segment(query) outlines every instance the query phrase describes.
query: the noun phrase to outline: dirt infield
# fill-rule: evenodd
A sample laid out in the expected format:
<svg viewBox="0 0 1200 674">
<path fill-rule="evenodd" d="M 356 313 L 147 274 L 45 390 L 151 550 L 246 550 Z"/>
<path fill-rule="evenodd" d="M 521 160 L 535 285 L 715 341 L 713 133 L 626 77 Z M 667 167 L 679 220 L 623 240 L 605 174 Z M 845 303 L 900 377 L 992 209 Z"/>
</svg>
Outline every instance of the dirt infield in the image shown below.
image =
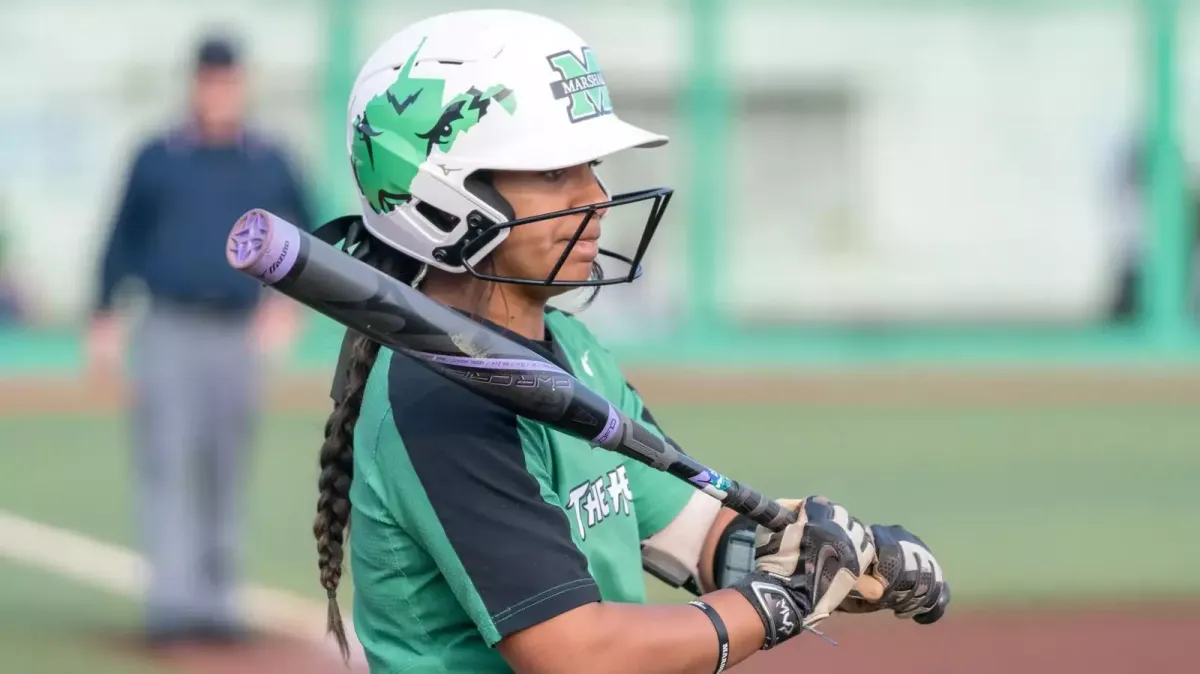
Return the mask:
<svg viewBox="0 0 1200 674">
<path fill-rule="evenodd" d="M 183 644 L 164 648 L 152 649 L 140 643 L 135 643 L 131 635 L 109 636 L 101 646 L 115 649 L 155 663 L 166 669 L 185 674 L 367 674 L 367 667 L 359 665 L 345 666 L 334 653 L 310 643 L 270 636 L 260 636 L 250 642 L 234 645 Z"/>
<path fill-rule="evenodd" d="M 1118 610 L 1114 608 L 1066 611 L 1008 611 L 952 613 L 935 626 L 920 626 L 885 616 L 836 616 L 822 626 L 840 643 L 836 647 L 807 635 L 774 651 L 763 653 L 731 671 L 741 674 L 792 672 L 828 672 L 908 674 L 1192 674 L 1200 671 L 1200 661 L 1190 640 L 1200 631 L 1200 604 Z"/>
<path fill-rule="evenodd" d="M 256 643 L 233 647 L 216 648 L 199 646 L 193 647 L 181 647 L 149 656 L 183 674 L 367 674 L 367 667 L 347 667 L 325 654 L 316 651 L 308 644 L 275 640 L 263 640 Z"/>
<path fill-rule="evenodd" d="M 893 369 L 834 373 L 797 371 L 745 372 L 633 370 L 627 376 L 650 404 L 720 403 L 734 401 L 744 404 L 881 404 L 914 403 L 957 405 L 1072 403 L 1200 403 L 1200 372 L 1194 371 L 1048 370 L 954 370 L 940 371 Z M 127 400 L 126 384 L 118 380 L 47 378 L 0 378 L 0 416 L 17 414 L 113 412 L 122 408 Z M 270 376 L 266 394 L 268 408 L 279 411 L 328 412 L 331 406 L 327 373 L 288 374 Z"/>
</svg>

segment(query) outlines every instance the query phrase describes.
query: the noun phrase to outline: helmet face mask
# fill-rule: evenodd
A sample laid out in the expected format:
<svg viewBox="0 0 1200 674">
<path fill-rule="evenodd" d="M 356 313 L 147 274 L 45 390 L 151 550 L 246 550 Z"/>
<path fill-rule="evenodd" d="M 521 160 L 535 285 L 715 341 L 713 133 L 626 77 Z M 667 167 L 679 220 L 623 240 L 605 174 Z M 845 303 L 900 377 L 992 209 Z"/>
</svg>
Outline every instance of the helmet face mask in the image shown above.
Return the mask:
<svg viewBox="0 0 1200 674">
<path fill-rule="evenodd" d="M 574 287 L 591 287 L 633 282 L 643 274 L 641 262 L 673 193 L 670 188 L 652 188 L 618 195 L 607 201 L 498 223 L 487 224 L 483 217 L 474 213 L 468 216 L 468 234 L 452 249 L 435 249 L 434 257 L 442 256 L 442 261 L 453 263 L 457 261 L 470 275 L 483 280 L 528 285 Z M 571 239 L 557 259 L 553 268 L 546 278 L 525 278 L 496 275 L 484 272 L 471 262 L 477 251 L 500 233 L 518 226 L 527 225 L 576 214 L 585 214 Z M 598 251 L 598 256 L 616 260 L 628 266 L 627 273 L 618 277 L 592 278 L 581 281 L 558 280 L 557 276 L 597 211 L 652 200 L 651 210 L 635 253 L 630 257 L 602 247 Z"/>
<path fill-rule="evenodd" d="M 392 35 L 368 60 L 357 78 L 348 109 L 347 143 L 353 177 L 359 189 L 364 225 L 376 239 L 431 267 L 491 281 L 533 285 L 578 287 L 630 282 L 642 275 L 641 261 L 674 191 L 666 186 L 610 196 L 601 182 L 607 201 L 534 214 L 517 213 L 488 178 L 500 172 L 548 172 L 589 164 L 621 150 L 662 146 L 668 139 L 623 122 L 614 114 L 604 77 L 590 48 L 573 31 L 544 17 L 510 10 L 475 10 L 438 15 Z M 601 248 L 597 254 L 629 264 L 629 273 L 609 279 L 564 280 L 557 277 L 583 233 L 601 210 L 647 201 L 653 202 L 636 253 L 629 257 Z M 519 278 L 486 273 L 480 265 L 518 227 L 582 214 L 582 221 L 546 278 Z"/>
</svg>

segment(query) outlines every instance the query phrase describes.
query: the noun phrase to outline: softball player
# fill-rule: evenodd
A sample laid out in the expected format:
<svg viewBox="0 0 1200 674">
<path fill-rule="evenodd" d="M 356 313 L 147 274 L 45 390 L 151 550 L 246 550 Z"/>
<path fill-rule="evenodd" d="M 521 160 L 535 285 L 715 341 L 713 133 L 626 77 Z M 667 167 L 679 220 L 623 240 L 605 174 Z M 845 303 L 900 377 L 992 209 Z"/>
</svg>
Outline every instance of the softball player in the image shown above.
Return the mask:
<svg viewBox="0 0 1200 674">
<path fill-rule="evenodd" d="M 937 563 L 921 541 L 900 527 L 867 527 L 840 506 L 820 497 L 781 501 L 798 512 L 798 522 L 778 534 L 759 528 L 678 479 L 513 414 L 359 335 L 347 334 L 332 393 L 336 403 L 321 451 L 316 535 L 322 584 L 330 597 L 331 629 L 346 649 L 335 601 L 350 530 L 355 626 L 373 672 L 712 672 L 813 629 L 834 611 L 890 611 L 928 623 L 940 617 L 950 596 Z M 593 170 L 601 158 L 626 149 L 661 147 L 668 139 L 623 122 L 614 114 L 603 71 L 583 39 L 557 22 L 522 12 L 492 10 L 449 13 L 426 19 L 392 36 L 369 58 L 352 89 L 347 130 L 349 157 L 362 202 L 362 215 L 331 222 L 348 252 L 540 353 L 661 434 L 653 415 L 602 344 L 572 315 L 547 307 L 548 300 L 570 289 L 631 281 L 640 271 L 640 255 L 630 259 L 598 247 L 599 232 L 607 209 L 633 202 L 654 202 L 638 249 L 644 253 L 672 190 L 661 188 L 611 197 Z M 643 570 L 698 597 L 688 605 L 647 605 Z M 596 261 L 601 255 L 625 261 L 634 273 L 605 279 Z M 865 576 L 884 590 L 869 603 L 851 588 Z"/>
</svg>

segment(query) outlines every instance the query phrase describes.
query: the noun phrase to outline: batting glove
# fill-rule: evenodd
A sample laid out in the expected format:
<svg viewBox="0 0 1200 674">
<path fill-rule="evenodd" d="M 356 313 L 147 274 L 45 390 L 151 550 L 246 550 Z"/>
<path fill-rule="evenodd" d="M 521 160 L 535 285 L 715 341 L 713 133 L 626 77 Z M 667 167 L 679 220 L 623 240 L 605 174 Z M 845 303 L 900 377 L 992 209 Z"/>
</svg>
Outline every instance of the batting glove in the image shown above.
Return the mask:
<svg viewBox="0 0 1200 674">
<path fill-rule="evenodd" d="M 778 533 L 761 526 L 756 529 L 755 571 L 745 576 L 732 586 L 750 601 L 763 621 L 765 631 L 764 650 L 772 648 L 805 630 L 811 630 L 839 607 L 873 559 L 875 552 L 871 536 L 861 521 L 850 516 L 845 508 L 822 497 L 810 497 L 803 500 L 781 500 L 780 504 L 795 510 L 799 520 Z"/>
<path fill-rule="evenodd" d="M 871 530 L 876 548 L 876 558 L 867 568 L 856 589 L 849 594 L 837 610 L 849 613 L 864 613 L 882 610 L 892 610 L 898 618 L 911 619 L 920 624 L 933 624 L 945 614 L 950 600 L 950 588 L 944 579 L 942 569 L 927 545 L 919 538 L 900 526 L 872 525 Z"/>
</svg>

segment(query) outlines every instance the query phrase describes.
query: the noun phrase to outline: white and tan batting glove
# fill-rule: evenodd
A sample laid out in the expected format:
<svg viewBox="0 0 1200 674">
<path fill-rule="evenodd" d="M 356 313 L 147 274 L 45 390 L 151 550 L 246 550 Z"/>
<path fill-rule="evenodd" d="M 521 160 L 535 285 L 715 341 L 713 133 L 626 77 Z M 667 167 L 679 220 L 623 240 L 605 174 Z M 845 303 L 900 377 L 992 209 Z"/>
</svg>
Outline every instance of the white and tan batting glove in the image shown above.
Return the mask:
<svg viewBox="0 0 1200 674">
<path fill-rule="evenodd" d="M 766 635 L 763 648 L 769 649 L 805 630 L 811 630 L 841 605 L 875 557 L 874 542 L 870 533 L 860 520 L 851 516 L 845 508 L 822 497 L 815 496 L 800 500 L 781 500 L 780 504 L 795 511 L 799 519 L 782 531 L 776 532 L 760 526 L 756 531 L 755 570 L 732 585 L 752 603 L 764 624 Z"/>
</svg>

